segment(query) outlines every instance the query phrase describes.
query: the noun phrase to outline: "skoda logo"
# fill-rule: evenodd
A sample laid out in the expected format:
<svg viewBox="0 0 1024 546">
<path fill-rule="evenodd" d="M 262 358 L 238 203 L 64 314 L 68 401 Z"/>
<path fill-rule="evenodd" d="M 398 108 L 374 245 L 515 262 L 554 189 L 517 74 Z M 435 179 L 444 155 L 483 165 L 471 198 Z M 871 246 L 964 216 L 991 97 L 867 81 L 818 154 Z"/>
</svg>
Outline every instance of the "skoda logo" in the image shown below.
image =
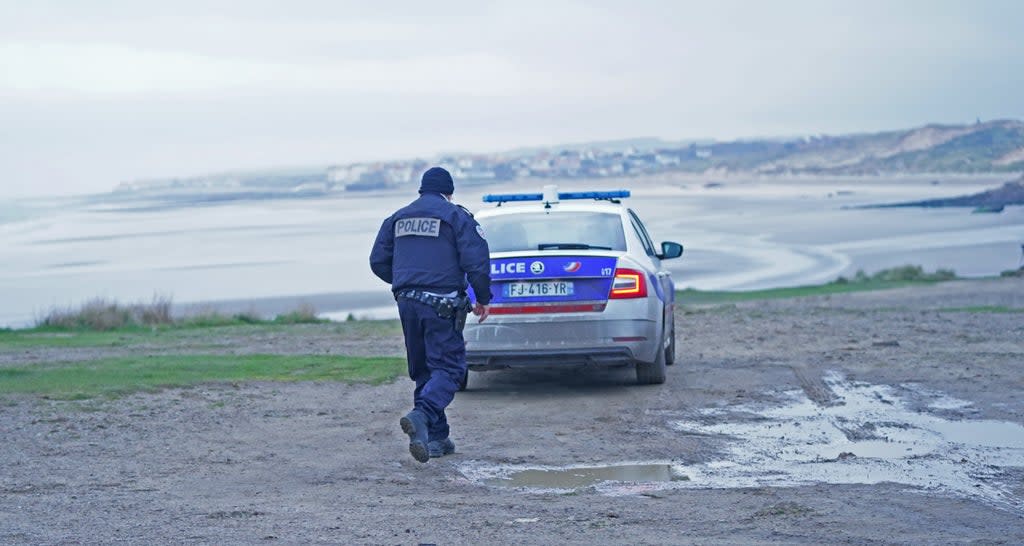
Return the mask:
<svg viewBox="0 0 1024 546">
<path fill-rule="evenodd" d="M 535 261 L 531 263 L 530 268 L 531 273 L 538 275 L 544 272 L 545 267 L 543 263 L 539 261 Z"/>
</svg>

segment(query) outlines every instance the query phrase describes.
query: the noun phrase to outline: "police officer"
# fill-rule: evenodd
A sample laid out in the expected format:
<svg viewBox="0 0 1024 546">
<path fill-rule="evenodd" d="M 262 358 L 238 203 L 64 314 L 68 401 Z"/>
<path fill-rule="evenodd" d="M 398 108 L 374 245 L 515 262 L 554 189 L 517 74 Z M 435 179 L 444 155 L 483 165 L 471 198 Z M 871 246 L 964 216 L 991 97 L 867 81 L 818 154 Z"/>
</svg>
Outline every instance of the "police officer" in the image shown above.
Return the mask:
<svg viewBox="0 0 1024 546">
<path fill-rule="evenodd" d="M 476 298 L 472 311 L 482 323 L 487 317 L 490 299 L 489 250 L 483 231 L 467 210 L 450 202 L 454 187 L 452 176 L 444 168 L 434 167 L 423 174 L 419 191 L 420 197 L 385 220 L 380 228 L 370 255 L 370 267 L 378 277 L 390 284 L 397 301 L 406 346 L 409 375 L 415 383 L 413 410 L 400 419 L 400 425 L 410 439 L 409 452 L 419 462 L 453 453 L 456 445 L 451 441 L 445 412 L 467 371 L 464 340 L 455 315 L 463 299 L 468 281 Z"/>
</svg>

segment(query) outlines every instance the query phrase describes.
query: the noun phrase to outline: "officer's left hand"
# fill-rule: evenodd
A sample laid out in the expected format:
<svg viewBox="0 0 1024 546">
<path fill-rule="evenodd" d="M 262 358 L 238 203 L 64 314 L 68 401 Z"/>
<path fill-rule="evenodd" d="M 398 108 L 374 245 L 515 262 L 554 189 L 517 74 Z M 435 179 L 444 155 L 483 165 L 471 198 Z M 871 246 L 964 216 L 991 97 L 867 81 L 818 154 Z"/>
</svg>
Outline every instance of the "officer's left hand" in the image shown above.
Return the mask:
<svg viewBox="0 0 1024 546">
<path fill-rule="evenodd" d="M 484 305 L 476 303 L 473 310 L 474 315 L 479 316 L 478 322 L 480 323 L 484 322 L 489 315 L 489 305 Z"/>
</svg>

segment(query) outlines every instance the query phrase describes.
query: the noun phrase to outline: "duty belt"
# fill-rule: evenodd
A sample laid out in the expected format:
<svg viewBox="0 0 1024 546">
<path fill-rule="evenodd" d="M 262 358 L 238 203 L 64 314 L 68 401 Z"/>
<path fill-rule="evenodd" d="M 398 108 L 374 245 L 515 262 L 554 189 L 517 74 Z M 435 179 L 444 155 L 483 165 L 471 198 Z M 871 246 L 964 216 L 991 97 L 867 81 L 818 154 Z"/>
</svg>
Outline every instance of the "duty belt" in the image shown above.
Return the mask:
<svg viewBox="0 0 1024 546">
<path fill-rule="evenodd" d="M 455 298 L 436 295 L 419 290 L 409 289 L 398 291 L 395 297 L 421 302 L 436 308 L 444 302 L 453 302 Z"/>
<path fill-rule="evenodd" d="M 404 299 L 421 302 L 435 309 L 441 318 L 450 318 L 468 310 L 470 307 L 468 297 L 446 297 L 428 293 L 420 290 L 408 289 L 398 291 L 396 298 Z"/>
</svg>

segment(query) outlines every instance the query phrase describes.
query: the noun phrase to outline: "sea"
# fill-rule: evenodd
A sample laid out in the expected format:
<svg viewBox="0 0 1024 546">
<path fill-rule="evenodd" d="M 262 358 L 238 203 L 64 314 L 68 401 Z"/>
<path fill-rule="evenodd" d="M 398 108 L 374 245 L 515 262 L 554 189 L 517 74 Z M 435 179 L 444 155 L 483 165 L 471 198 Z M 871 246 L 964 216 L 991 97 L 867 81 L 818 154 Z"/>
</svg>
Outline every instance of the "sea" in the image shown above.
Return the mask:
<svg viewBox="0 0 1024 546">
<path fill-rule="evenodd" d="M 341 193 L 318 197 L 234 200 L 171 200 L 110 194 L 0 202 L 0 327 L 24 327 L 34 323 L 52 309 L 73 307 L 97 297 L 123 302 L 149 301 L 155 296 L 173 299 L 179 311 L 200 309 L 253 310 L 270 314 L 307 302 L 328 318 L 381 318 L 394 313 L 387 286 L 373 276 L 368 267 L 369 250 L 382 219 L 416 197 L 415 185 L 407 190 Z M 633 195 L 624 201 L 644 220 L 654 241 L 674 241 L 685 245 L 683 257 L 667 262 L 677 286 L 711 290 L 738 290 L 805 285 L 906 264 L 919 265 L 928 270 L 951 269 L 963 277 L 993 276 L 1021 265 L 1024 236 L 1024 207 L 1012 206 L 999 213 L 975 213 L 969 208 L 866 208 L 862 206 L 971 194 L 1001 185 L 1010 175 L 977 176 L 851 177 L 827 178 L 689 177 L 558 182 L 560 191 L 630 189 Z M 473 211 L 492 206 L 481 201 L 484 193 L 539 192 L 548 181 L 535 180 L 458 187 L 455 200 Z"/>
</svg>

